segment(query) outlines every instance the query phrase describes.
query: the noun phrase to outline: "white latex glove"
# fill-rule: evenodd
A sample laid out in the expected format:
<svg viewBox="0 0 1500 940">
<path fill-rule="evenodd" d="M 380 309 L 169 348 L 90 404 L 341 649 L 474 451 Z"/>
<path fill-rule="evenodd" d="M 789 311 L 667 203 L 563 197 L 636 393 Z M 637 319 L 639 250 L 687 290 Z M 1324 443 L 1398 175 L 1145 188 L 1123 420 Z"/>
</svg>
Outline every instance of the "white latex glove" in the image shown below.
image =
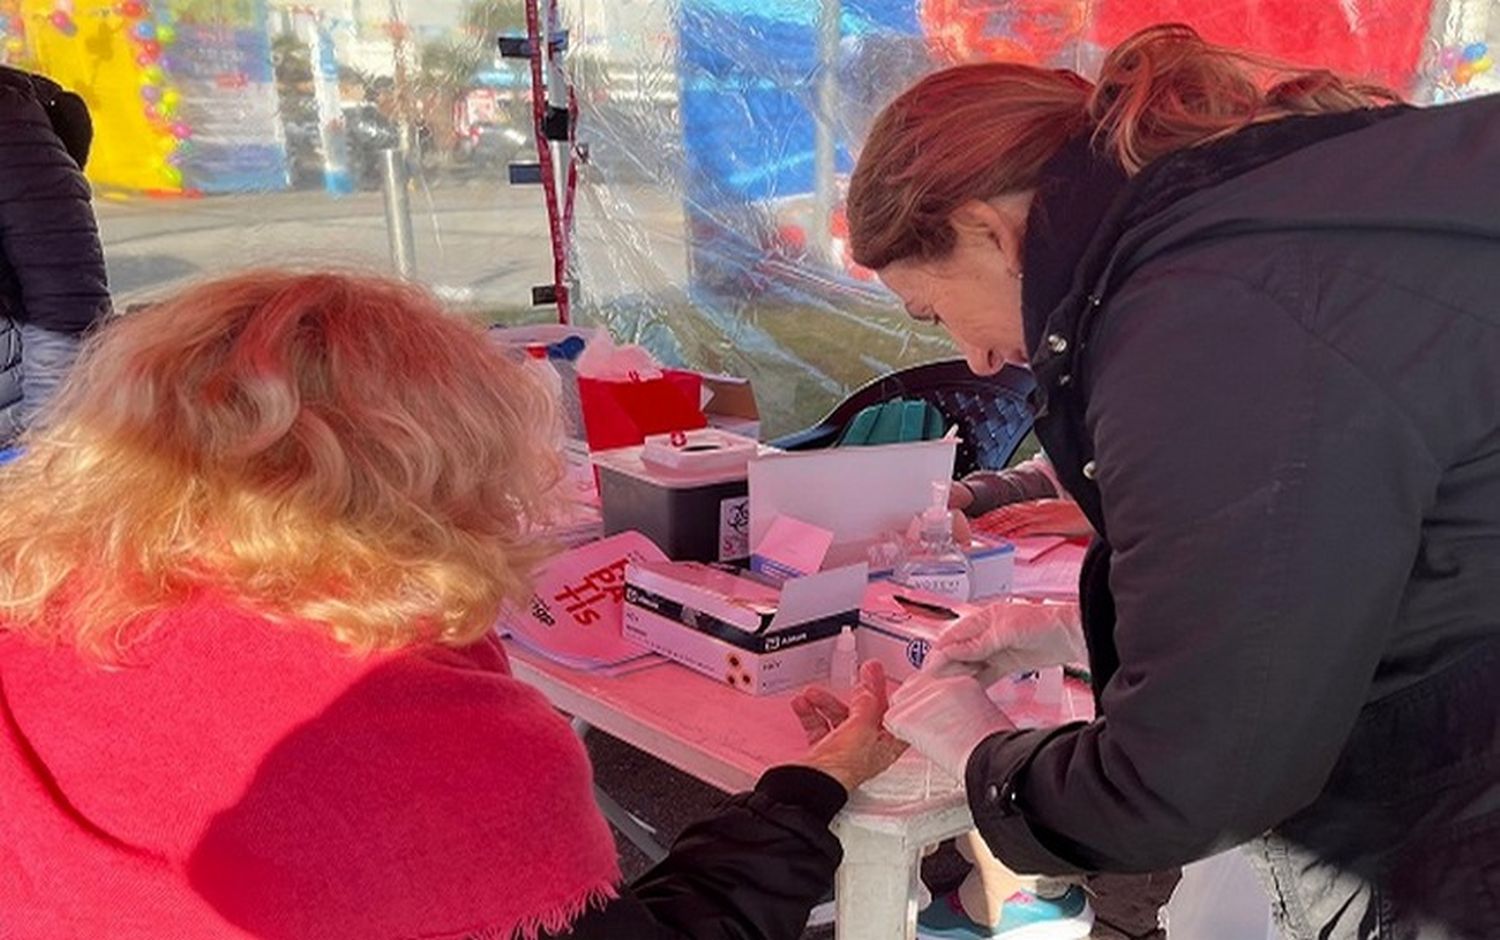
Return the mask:
<svg viewBox="0 0 1500 940">
<path fill-rule="evenodd" d="M 922 673 L 907 679 L 893 696 L 884 720 L 885 726 L 894 736 L 905 741 L 958 780 L 963 780 L 969 756 L 981 741 L 999 731 L 1013 730 L 1015 726 L 987 696 L 985 688 L 974 675 L 933 675 Z"/>
<path fill-rule="evenodd" d="M 1087 652 L 1075 603 L 1006 598 L 986 606 L 954 623 L 937 638 L 923 665 L 923 672 L 936 676 L 975 675 L 985 688 L 1003 676 L 1087 660 Z"/>
</svg>

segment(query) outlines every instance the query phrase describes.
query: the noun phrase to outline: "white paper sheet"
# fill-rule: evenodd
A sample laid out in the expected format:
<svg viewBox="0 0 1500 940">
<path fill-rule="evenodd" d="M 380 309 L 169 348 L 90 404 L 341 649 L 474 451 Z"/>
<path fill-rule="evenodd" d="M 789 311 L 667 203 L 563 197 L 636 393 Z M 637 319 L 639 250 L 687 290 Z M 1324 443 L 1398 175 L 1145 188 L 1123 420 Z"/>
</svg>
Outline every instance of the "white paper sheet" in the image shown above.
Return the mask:
<svg viewBox="0 0 1500 940">
<path fill-rule="evenodd" d="M 867 561 L 866 545 L 892 531 L 905 531 L 912 518 L 928 506 L 933 481 L 951 481 L 958 440 L 944 440 L 763 455 L 749 463 L 750 545 L 760 545 L 775 517 L 786 515 L 834 533 L 834 542 L 823 565 L 833 567 Z"/>
</svg>

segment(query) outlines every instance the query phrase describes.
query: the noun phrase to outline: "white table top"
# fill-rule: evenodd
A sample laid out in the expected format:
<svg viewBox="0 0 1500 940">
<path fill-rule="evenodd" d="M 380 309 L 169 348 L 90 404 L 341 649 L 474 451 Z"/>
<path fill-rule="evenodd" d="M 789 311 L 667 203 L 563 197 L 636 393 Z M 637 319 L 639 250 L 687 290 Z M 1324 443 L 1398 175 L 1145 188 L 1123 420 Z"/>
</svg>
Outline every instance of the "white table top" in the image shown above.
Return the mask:
<svg viewBox="0 0 1500 940">
<path fill-rule="evenodd" d="M 615 677 L 579 672 L 546 660 L 506 643 L 515 676 L 539 688 L 556 707 L 720 789 L 731 792 L 749 789 L 764 770 L 776 765 L 797 762 L 808 750 L 804 732 L 788 704 L 794 693 L 753 697 L 677 664 L 665 661 Z M 851 800 L 846 812 L 895 820 L 946 811 L 967 814 L 961 784 L 910 751 L 894 767 L 862 788 Z M 1036 702 L 1037 681 L 1000 683 L 992 693 L 1016 724 L 1027 727 L 1085 718 L 1093 714 L 1090 692 L 1080 684 L 1067 682 L 1060 702 Z"/>
</svg>

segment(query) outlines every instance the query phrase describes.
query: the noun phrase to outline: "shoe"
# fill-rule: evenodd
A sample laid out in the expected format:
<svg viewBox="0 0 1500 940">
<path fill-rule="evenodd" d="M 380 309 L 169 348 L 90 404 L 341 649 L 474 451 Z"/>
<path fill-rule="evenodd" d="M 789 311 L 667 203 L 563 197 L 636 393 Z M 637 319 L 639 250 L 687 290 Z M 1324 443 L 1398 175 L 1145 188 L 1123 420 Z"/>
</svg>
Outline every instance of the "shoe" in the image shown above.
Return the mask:
<svg viewBox="0 0 1500 940">
<path fill-rule="evenodd" d="M 1004 902 L 1001 923 L 993 927 L 976 923 L 964 912 L 956 893 L 940 898 L 918 914 L 917 937 L 921 940 L 1082 940 L 1089 937 L 1095 918 L 1083 888 L 1074 885 L 1062 896 L 1055 898 L 1041 898 L 1027 892 L 1018 892 Z"/>
</svg>

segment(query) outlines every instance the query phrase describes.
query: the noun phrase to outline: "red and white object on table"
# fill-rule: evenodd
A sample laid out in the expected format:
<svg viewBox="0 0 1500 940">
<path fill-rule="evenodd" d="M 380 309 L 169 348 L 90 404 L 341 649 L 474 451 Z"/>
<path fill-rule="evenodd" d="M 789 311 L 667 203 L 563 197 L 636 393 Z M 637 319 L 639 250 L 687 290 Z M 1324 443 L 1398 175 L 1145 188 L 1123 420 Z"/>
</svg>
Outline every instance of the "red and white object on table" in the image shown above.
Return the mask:
<svg viewBox="0 0 1500 940">
<path fill-rule="evenodd" d="M 606 335 L 589 344 L 575 363 L 585 430 L 590 450 L 599 451 L 639 445 L 649 436 L 706 427 L 702 377 L 694 372 L 664 368 L 639 346 L 615 346 Z"/>
<path fill-rule="evenodd" d="M 621 627 L 627 565 L 666 561 L 666 556 L 644 535 L 627 531 L 577 548 L 554 557 L 535 577 L 535 592 L 527 608 L 514 607 L 504 612 L 498 625 L 500 632 L 532 652 L 573 668 L 590 671 L 611 670 L 642 659 L 655 659 L 647 649 L 624 638 Z"/>
</svg>

